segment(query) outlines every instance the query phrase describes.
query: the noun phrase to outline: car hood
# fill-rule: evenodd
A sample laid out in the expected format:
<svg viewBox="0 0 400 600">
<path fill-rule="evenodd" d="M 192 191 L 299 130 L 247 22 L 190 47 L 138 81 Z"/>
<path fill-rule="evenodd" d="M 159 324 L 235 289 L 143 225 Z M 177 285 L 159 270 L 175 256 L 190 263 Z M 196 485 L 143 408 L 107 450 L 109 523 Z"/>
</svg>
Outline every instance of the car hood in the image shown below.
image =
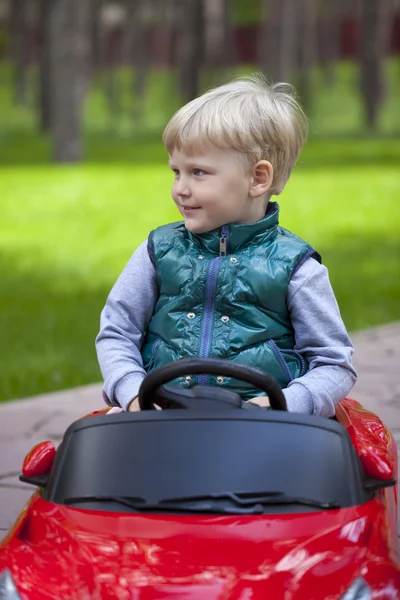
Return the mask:
<svg viewBox="0 0 400 600">
<path fill-rule="evenodd" d="M 147 600 L 173 598 L 196 600 L 212 599 L 260 600 L 270 596 L 287 600 L 338 598 L 359 574 L 365 556 L 372 510 L 366 510 L 366 506 L 313 513 L 253 516 L 177 516 L 98 512 L 58 506 L 36 497 L 9 537 L 0 556 L 0 567 L 7 565 L 23 598 L 30 599 L 122 599 Z"/>
</svg>

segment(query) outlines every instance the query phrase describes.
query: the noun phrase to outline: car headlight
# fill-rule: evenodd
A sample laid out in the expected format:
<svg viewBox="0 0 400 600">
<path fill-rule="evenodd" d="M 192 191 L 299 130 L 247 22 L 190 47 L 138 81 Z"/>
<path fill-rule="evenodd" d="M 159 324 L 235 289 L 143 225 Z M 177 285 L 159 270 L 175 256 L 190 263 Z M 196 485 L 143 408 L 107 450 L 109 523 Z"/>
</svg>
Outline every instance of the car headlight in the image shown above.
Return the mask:
<svg viewBox="0 0 400 600">
<path fill-rule="evenodd" d="M 372 600 L 372 591 L 370 587 L 362 578 L 357 578 L 351 585 L 345 593 L 341 598 L 341 600 Z"/>
<path fill-rule="evenodd" d="M 0 600 L 22 600 L 13 581 L 11 574 L 7 569 L 0 574 Z"/>
</svg>

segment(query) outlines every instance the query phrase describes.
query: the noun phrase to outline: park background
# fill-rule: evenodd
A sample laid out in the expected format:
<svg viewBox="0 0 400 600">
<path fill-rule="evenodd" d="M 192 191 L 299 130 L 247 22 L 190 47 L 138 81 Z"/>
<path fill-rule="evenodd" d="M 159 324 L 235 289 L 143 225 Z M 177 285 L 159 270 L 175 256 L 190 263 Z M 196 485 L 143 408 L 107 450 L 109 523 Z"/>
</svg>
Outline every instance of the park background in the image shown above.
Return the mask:
<svg viewBox="0 0 400 600">
<path fill-rule="evenodd" d="M 169 195 L 173 177 L 160 139 L 164 125 L 181 104 L 208 88 L 239 76 L 261 71 L 272 80 L 292 81 L 310 118 L 311 136 L 281 197 L 281 224 L 316 246 L 328 268 L 344 320 L 350 332 L 400 319 L 400 4 L 398 0 L 129 0 L 0 0 L 0 401 L 100 381 L 94 346 L 101 310 L 111 286 L 139 243 L 158 225 L 180 218 Z"/>
</svg>

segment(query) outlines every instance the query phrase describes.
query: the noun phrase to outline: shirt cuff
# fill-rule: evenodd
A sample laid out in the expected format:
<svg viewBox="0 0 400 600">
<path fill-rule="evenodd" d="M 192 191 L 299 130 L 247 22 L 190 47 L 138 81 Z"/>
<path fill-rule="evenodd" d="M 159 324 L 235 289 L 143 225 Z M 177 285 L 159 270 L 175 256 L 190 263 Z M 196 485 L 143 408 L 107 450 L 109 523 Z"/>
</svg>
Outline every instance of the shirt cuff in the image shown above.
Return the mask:
<svg viewBox="0 0 400 600">
<path fill-rule="evenodd" d="M 294 413 L 310 414 L 314 414 L 314 405 L 311 393 L 306 387 L 301 384 L 294 383 L 293 385 L 289 387 L 282 390 L 286 400 L 288 411 Z"/>
<path fill-rule="evenodd" d="M 130 403 L 138 394 L 140 386 L 145 376 L 140 374 L 129 373 L 124 377 L 120 380 L 116 386 L 114 394 L 115 398 L 120 406 L 126 411 L 127 411 Z"/>
</svg>

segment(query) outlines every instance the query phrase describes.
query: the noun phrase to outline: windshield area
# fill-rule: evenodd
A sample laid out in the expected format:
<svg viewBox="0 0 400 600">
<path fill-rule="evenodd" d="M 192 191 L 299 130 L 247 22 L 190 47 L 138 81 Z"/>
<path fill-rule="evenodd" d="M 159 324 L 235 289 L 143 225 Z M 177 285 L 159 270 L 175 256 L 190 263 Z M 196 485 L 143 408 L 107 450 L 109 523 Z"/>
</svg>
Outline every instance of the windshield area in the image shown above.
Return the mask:
<svg viewBox="0 0 400 600">
<path fill-rule="evenodd" d="M 320 502 L 307 498 L 297 498 L 285 495 L 281 492 L 266 492 L 244 493 L 227 492 L 225 493 L 163 499 L 154 504 L 146 502 L 145 498 L 134 498 L 104 496 L 100 495 L 92 496 L 71 497 L 64 500 L 66 505 L 82 506 L 86 503 L 100 502 L 115 503 L 132 509 L 136 512 L 151 512 L 162 513 L 169 512 L 188 513 L 235 514 L 239 515 L 264 514 L 267 507 L 289 505 L 308 507 L 324 510 L 341 508 L 338 503 L 330 503 Z"/>
<path fill-rule="evenodd" d="M 329 510 L 359 504 L 366 500 L 360 463 L 344 428 L 337 423 L 321 418 L 266 411 L 261 416 L 251 413 L 238 417 L 192 415 L 183 411 L 150 412 L 110 417 L 98 416 L 75 423 L 69 428 L 58 451 L 45 494 L 48 500 L 73 507 L 105 511 L 164 513 L 233 514 L 248 515 Z"/>
</svg>

